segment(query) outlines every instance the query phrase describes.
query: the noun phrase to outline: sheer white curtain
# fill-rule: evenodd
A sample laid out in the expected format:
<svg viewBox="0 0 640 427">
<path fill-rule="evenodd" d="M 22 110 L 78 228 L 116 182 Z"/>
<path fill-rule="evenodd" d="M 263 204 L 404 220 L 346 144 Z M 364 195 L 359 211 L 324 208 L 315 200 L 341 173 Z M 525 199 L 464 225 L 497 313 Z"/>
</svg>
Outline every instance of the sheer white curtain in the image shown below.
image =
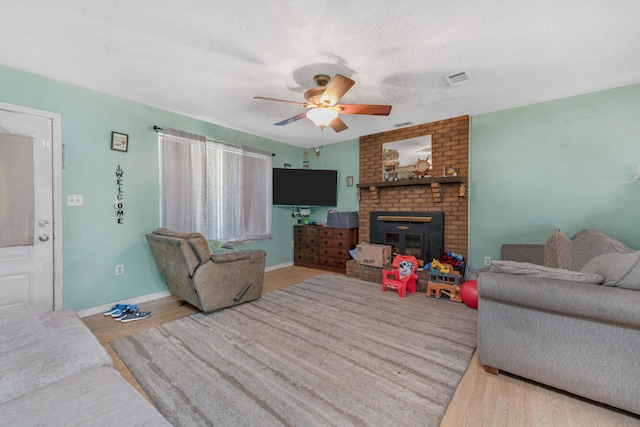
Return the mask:
<svg viewBox="0 0 640 427">
<path fill-rule="evenodd" d="M 272 158 L 271 154 L 260 151 L 247 147 L 243 147 L 244 154 L 243 159 L 243 204 L 245 232 L 247 240 L 258 240 L 270 238 L 272 234 Z"/>
<path fill-rule="evenodd" d="M 248 147 L 240 147 L 206 139 L 205 137 L 165 128 L 161 140 L 162 224 L 167 228 L 178 231 L 198 231 L 208 238 L 229 242 L 240 242 L 248 240 L 259 240 L 271 237 L 272 229 L 271 168 L 271 154 Z"/>
<path fill-rule="evenodd" d="M 193 134 L 165 127 L 161 139 L 160 161 L 161 167 L 161 222 L 162 226 L 175 231 L 190 232 L 204 230 L 206 213 L 205 184 L 206 162 L 206 137 L 199 135 Z"/>
</svg>

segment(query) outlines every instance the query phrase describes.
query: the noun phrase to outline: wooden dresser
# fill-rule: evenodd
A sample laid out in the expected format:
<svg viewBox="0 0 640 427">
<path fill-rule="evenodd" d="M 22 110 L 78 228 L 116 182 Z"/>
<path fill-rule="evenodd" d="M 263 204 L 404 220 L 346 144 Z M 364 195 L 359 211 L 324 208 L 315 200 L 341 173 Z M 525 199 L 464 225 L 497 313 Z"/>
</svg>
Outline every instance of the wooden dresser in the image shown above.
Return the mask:
<svg viewBox="0 0 640 427">
<path fill-rule="evenodd" d="M 356 247 L 358 236 L 358 228 L 339 228 L 304 225 L 296 225 L 294 228 L 294 264 L 301 266 L 331 271 L 346 274 L 346 262 L 351 259 L 350 255 L 348 251 Z"/>
</svg>

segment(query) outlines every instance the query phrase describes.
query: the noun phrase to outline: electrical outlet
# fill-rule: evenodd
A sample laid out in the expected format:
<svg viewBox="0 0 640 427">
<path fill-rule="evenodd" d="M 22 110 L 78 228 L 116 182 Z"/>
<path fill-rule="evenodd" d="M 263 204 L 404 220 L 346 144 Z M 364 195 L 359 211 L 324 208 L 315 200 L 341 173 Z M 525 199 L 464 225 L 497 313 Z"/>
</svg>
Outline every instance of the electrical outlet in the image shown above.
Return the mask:
<svg viewBox="0 0 640 427">
<path fill-rule="evenodd" d="M 83 206 L 83 196 L 81 195 L 67 195 L 67 206 Z"/>
<path fill-rule="evenodd" d="M 116 265 L 115 270 L 115 274 L 118 275 L 123 275 L 124 273 L 124 265 Z"/>
<path fill-rule="evenodd" d="M 484 262 L 486 266 L 492 265 L 491 264 L 491 258 L 487 256 L 484 258 Z"/>
</svg>

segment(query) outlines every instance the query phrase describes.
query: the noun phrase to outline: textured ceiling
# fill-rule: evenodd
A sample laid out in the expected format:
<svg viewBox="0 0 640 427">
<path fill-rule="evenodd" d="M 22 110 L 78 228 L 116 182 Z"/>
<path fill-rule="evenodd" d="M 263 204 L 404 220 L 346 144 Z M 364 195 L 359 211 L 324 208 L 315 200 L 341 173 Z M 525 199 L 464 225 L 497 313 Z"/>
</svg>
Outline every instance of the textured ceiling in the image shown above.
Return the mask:
<svg viewBox="0 0 640 427">
<path fill-rule="evenodd" d="M 476 115 L 640 82 L 640 3 L 636 0 L 543 0 L 524 2 L 509 0 L 421 0 L 417 1 L 361 0 L 324 1 L 202 0 L 73 1 L 69 0 L 0 0 L 3 22 L 0 28 L 0 60 L 1 64 L 286 143 L 304 147 L 328 144 L 393 129 L 395 124 L 410 122 L 417 124 L 468 114 Z M 391 104 L 393 108 L 389 117 L 342 115 L 348 129 L 337 134 L 331 129 L 320 130 L 307 118 L 282 127 L 272 124 L 305 111 L 301 106 L 252 99 L 261 96 L 304 102 L 303 92 L 312 85 L 313 74 L 338 72 L 357 81 L 354 87 L 341 99 L 345 103 Z M 443 76 L 466 69 L 473 75 L 469 82 L 451 89 Z"/>
</svg>

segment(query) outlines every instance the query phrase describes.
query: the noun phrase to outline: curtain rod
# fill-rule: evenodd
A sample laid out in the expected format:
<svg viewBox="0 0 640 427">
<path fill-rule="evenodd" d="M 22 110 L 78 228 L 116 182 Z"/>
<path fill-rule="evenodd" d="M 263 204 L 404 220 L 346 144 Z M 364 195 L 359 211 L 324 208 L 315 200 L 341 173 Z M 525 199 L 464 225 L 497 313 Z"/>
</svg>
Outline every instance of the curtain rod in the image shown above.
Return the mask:
<svg viewBox="0 0 640 427">
<path fill-rule="evenodd" d="M 154 131 L 158 132 L 162 132 L 163 130 L 163 128 L 156 125 L 154 125 L 153 128 Z M 274 158 L 276 155 L 275 153 L 271 153 L 271 154 Z"/>
</svg>

